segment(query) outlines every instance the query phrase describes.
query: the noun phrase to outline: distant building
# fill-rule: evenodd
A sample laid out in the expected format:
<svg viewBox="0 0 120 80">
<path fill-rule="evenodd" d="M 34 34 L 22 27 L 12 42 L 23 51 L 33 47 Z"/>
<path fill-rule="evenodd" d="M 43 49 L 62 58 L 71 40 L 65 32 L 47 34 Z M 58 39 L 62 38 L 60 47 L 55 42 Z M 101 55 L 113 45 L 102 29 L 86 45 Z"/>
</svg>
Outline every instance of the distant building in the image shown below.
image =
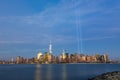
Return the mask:
<svg viewBox="0 0 120 80">
<path fill-rule="evenodd" d="M 38 52 L 37 56 L 37 60 L 40 60 L 42 57 L 42 53 L 40 52 Z"/>
<path fill-rule="evenodd" d="M 82 56 L 82 62 L 86 62 L 86 56 Z"/>
<path fill-rule="evenodd" d="M 108 60 L 108 55 L 106 54 L 102 55 L 104 56 L 104 62 L 106 63 Z"/>
<path fill-rule="evenodd" d="M 51 55 L 53 51 L 52 48 L 52 44 L 50 40 L 49 51 L 49 52 Z"/>
<path fill-rule="evenodd" d="M 48 61 L 49 63 L 53 62 L 53 56 L 52 55 L 53 51 L 52 46 L 52 42 L 50 41 L 49 47 L 49 51 L 47 55 L 48 57 Z"/>
<path fill-rule="evenodd" d="M 18 56 L 16 59 L 16 63 L 19 64 L 23 63 L 23 59 L 24 61 L 23 57 Z"/>
<path fill-rule="evenodd" d="M 14 58 L 12 56 L 11 60 L 12 64 L 14 62 Z"/>
<path fill-rule="evenodd" d="M 51 53 L 49 53 L 48 56 L 48 61 L 50 64 L 53 60 L 53 57 Z"/>
<path fill-rule="evenodd" d="M 61 53 L 60 58 L 60 62 L 63 62 L 63 57 Z"/>
<path fill-rule="evenodd" d="M 9 62 L 9 64 L 14 64 L 15 62 L 14 63 L 14 59 L 13 56 Z"/>
<path fill-rule="evenodd" d="M 76 62 L 80 63 L 82 60 L 82 58 L 80 54 L 78 54 L 77 59 L 78 57 L 78 61 Z"/>
<path fill-rule="evenodd" d="M 66 54 L 65 50 L 63 50 L 62 55 L 63 60 L 67 59 L 66 58 L 66 56 L 65 52 Z"/>
<path fill-rule="evenodd" d="M 91 62 L 91 56 L 86 55 L 86 62 Z"/>
<path fill-rule="evenodd" d="M 47 52 L 45 52 L 43 57 L 43 61 L 44 63 L 48 62 L 48 56 Z"/>
<path fill-rule="evenodd" d="M 97 60 L 95 56 L 93 54 L 91 57 L 91 62 L 97 62 Z"/>
</svg>

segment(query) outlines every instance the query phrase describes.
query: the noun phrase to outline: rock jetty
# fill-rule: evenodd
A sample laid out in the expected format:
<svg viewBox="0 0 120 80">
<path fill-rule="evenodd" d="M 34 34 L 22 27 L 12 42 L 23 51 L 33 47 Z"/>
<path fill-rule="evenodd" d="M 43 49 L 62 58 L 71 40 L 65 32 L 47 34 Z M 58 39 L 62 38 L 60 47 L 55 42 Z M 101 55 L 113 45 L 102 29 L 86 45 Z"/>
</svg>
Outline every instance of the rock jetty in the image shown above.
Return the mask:
<svg viewBox="0 0 120 80">
<path fill-rule="evenodd" d="M 93 78 L 87 80 L 120 80 L 120 71 L 113 71 L 115 72 L 110 72 L 104 73 Z"/>
</svg>

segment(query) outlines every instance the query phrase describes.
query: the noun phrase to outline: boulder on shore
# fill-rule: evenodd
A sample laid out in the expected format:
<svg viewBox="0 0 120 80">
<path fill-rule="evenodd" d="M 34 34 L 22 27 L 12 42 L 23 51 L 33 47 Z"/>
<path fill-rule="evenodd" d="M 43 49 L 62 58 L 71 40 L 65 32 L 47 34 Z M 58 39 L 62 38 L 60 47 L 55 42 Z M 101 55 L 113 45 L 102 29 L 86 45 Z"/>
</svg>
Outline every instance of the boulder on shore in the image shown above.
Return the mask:
<svg viewBox="0 0 120 80">
<path fill-rule="evenodd" d="M 87 80 L 120 80 L 120 71 L 113 71 L 115 72 L 110 72 L 104 73 L 93 78 Z"/>
</svg>

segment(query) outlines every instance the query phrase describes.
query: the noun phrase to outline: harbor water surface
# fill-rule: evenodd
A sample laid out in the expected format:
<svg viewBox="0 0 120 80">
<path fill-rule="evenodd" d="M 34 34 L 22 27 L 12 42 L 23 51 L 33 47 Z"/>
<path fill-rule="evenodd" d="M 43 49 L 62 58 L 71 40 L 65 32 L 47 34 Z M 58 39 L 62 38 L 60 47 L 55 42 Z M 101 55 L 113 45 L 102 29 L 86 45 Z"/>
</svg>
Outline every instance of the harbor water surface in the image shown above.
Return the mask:
<svg viewBox="0 0 120 80">
<path fill-rule="evenodd" d="M 33 64 L 23 64 L 13 65 L 15 64 L 9 65 L 11 64 L 7 65 L 6 64 L 4 65 L 0 65 L 0 80 L 88 80 L 88 78 L 91 78 L 100 74 L 107 72 L 116 71 L 120 71 L 120 64 L 35 64 L 37 65 Z"/>
</svg>

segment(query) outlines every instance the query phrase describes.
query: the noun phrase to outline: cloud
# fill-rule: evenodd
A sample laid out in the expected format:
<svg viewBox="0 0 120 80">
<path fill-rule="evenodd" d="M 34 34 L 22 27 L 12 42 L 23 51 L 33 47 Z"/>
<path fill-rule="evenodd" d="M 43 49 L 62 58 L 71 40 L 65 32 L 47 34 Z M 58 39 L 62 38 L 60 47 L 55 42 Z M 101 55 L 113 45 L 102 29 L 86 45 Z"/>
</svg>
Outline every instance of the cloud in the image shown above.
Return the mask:
<svg viewBox="0 0 120 80">
<path fill-rule="evenodd" d="M 17 44 L 28 43 L 28 41 L 20 41 L 14 40 L 16 41 L 0 41 L 0 44 Z"/>
<path fill-rule="evenodd" d="M 71 43 L 76 38 L 72 35 L 64 35 L 65 32 L 58 30 L 58 27 L 64 28 L 65 27 L 70 27 L 83 26 L 83 25 L 87 26 L 86 29 L 82 30 L 84 31 L 88 29 L 89 32 L 87 33 L 93 33 L 91 32 L 92 28 L 94 31 L 92 32 L 99 32 L 97 33 L 106 32 L 110 32 L 111 30 L 115 32 L 120 30 L 118 29 L 113 29 L 113 25 L 112 27 L 110 26 L 109 28 L 110 30 L 103 28 L 107 26 L 105 26 L 103 27 L 104 24 L 108 24 L 110 23 L 105 23 L 103 19 L 107 20 L 109 21 L 107 17 L 106 19 L 103 15 L 101 18 L 101 15 L 112 13 L 117 9 L 118 11 L 119 7 L 118 5 L 111 5 L 111 7 L 109 8 L 102 6 L 102 4 L 107 2 L 108 1 L 100 0 L 101 1 L 95 0 L 69 0 L 62 0 L 59 3 L 51 7 L 49 7 L 45 9 L 39 13 L 33 14 L 35 15 L 23 16 L 16 16 L 0 17 L 0 24 L 4 23 L 3 22 L 7 24 L 8 23 L 13 24 L 13 26 L 8 26 L 11 27 L 26 27 L 29 29 L 28 27 L 33 27 L 33 29 L 38 29 L 33 32 L 28 32 L 27 31 L 19 34 L 24 34 L 19 38 L 25 37 L 27 38 L 23 38 L 24 40 L 20 40 L 16 38 L 15 37 L 16 41 L 1 41 L 0 43 L 27 43 L 38 42 L 40 39 L 42 44 L 43 42 L 44 44 L 50 40 L 51 38 L 57 42 L 63 43 L 61 42 L 67 43 Z M 86 39 L 82 39 L 85 40 L 95 40 L 102 39 L 111 38 L 113 37 L 106 37 L 93 37 Z M 98 27 L 95 25 L 96 29 L 95 30 L 93 25 L 95 24 L 101 24 L 102 27 L 99 31 L 99 25 Z M 56 31 L 60 32 L 64 32 L 63 33 L 55 34 L 50 34 L 50 32 L 58 32 Z M 32 33 L 31 35 L 24 35 L 28 33 Z M 33 33 L 39 33 L 40 34 L 35 34 Z M 94 24 L 91 26 L 89 25 L 92 24 Z M 103 35 L 105 36 L 107 34 Z M 24 41 L 25 39 L 27 41 Z M 37 27 L 39 28 L 34 28 Z M 75 31 L 74 34 L 76 33 Z M 111 8 L 112 6 L 112 10 Z M 71 33 L 73 33 L 72 31 Z M 37 32 L 38 31 L 40 32 Z"/>
<path fill-rule="evenodd" d="M 62 1 L 58 4 L 49 8 L 47 8 L 38 14 L 36 14 L 29 16 L 12 16 L 4 17 L 0 17 L 0 21 L 6 22 L 10 22 L 15 23 L 15 22 L 21 24 L 21 23 L 26 25 L 27 24 L 31 24 L 38 25 L 40 27 L 56 27 L 54 26 L 59 25 L 65 23 L 70 23 L 72 21 L 72 22 L 76 22 L 75 18 L 72 20 L 68 20 L 71 19 L 69 18 L 73 16 L 73 17 L 77 17 L 81 15 L 89 14 L 95 12 L 95 11 L 99 9 L 95 9 L 94 12 L 92 9 L 88 10 L 89 9 L 86 9 L 91 6 L 85 7 L 87 8 L 84 8 L 81 6 L 79 5 L 83 4 L 88 5 L 88 3 L 90 3 L 89 5 L 93 2 L 87 0 L 85 1 L 74 0 L 74 1 L 72 0 L 70 1 Z"/>
<path fill-rule="evenodd" d="M 100 40 L 112 38 L 117 38 L 119 36 L 103 36 L 101 37 L 93 37 L 82 39 L 85 41 L 98 40 Z"/>
<path fill-rule="evenodd" d="M 109 30 L 109 31 L 118 32 L 120 32 L 120 27 L 114 27 L 110 29 Z"/>
<path fill-rule="evenodd" d="M 95 19 L 96 21 L 96 18 L 93 18 L 92 20 L 93 15 L 90 19 L 89 17 L 91 17 L 88 15 L 92 15 L 96 13 L 100 14 L 111 13 L 116 9 L 116 6 L 112 6 L 112 10 L 111 8 L 106 8 L 101 6 L 102 2 L 103 3 L 108 1 L 101 0 L 99 1 L 95 0 L 89 1 L 91 0 L 71 0 L 69 1 L 65 0 L 61 0 L 61 2 L 51 7 L 47 8 L 39 13 L 37 14 L 36 14 L 29 16 L 21 16 L 17 17 L 19 16 L 4 17 L 0 18 L 0 21 L 6 21 L 15 23 L 15 22 L 20 24 L 27 25 L 34 25 L 40 27 L 57 27 L 62 24 L 73 24 L 75 25 L 77 21 L 77 24 L 82 23 L 80 24 L 85 24 L 86 22 L 91 21 Z M 99 19 L 101 19 L 100 16 Z M 117 8 L 119 7 L 118 5 Z"/>
</svg>

